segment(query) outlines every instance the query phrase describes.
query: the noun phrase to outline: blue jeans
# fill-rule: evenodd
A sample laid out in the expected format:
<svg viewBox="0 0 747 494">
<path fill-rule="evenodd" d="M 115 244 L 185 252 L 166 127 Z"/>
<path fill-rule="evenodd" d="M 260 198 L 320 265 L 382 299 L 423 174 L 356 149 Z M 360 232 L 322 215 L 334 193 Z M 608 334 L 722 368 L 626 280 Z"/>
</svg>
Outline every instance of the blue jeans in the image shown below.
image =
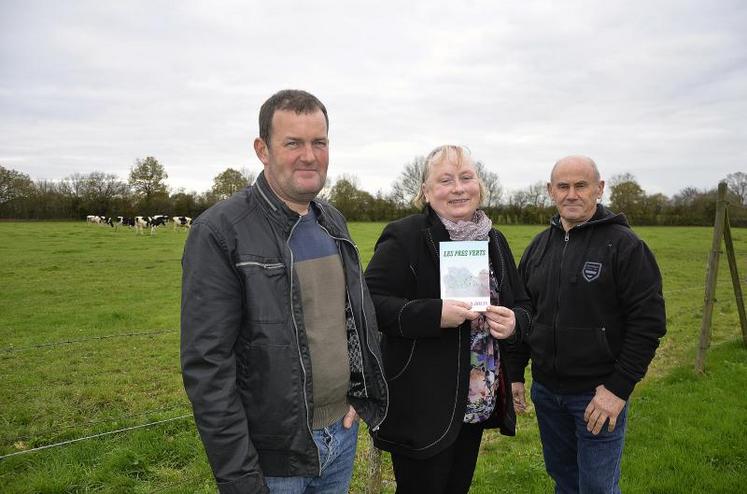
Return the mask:
<svg viewBox="0 0 747 494">
<path fill-rule="evenodd" d="M 313 477 L 264 477 L 271 493 L 276 494 L 347 494 L 352 474 L 357 444 L 358 428 L 357 420 L 349 430 L 344 428 L 341 420 L 325 428 L 312 431 L 312 435 L 319 452 L 321 475 Z"/>
<path fill-rule="evenodd" d="M 547 473 L 555 480 L 557 494 L 575 493 L 586 494 L 605 494 L 620 493 L 619 480 L 628 405 L 626 405 L 618 417 L 615 430 L 609 433 L 606 423 L 597 437 L 587 431 L 584 416 L 585 409 L 595 395 L 594 391 L 576 394 L 555 394 L 534 380 L 531 390 L 531 397 L 535 407 L 539 428 Z"/>
</svg>

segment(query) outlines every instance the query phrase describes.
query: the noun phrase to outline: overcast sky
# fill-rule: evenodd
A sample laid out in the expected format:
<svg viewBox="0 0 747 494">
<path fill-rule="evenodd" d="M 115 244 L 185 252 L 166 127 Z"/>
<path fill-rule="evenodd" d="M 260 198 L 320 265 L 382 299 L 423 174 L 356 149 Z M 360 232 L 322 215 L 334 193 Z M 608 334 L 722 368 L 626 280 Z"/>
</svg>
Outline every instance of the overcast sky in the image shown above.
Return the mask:
<svg viewBox="0 0 747 494">
<path fill-rule="evenodd" d="M 330 116 L 330 175 L 354 174 L 363 189 L 388 191 L 406 162 L 442 143 L 464 144 L 498 176 L 506 189 L 516 190 L 546 179 L 553 162 L 567 154 L 587 154 L 596 160 L 604 178 L 630 171 L 647 193 L 675 194 L 686 186 L 710 188 L 729 173 L 747 170 L 747 2 L 740 0 L 501 2 L 378 1 L 248 2 L 156 1 L 141 2 L 0 0 L 0 164 L 37 178 L 58 179 L 77 172 L 106 171 L 126 179 L 135 159 L 153 155 L 166 167 L 172 189 L 207 191 L 216 175 L 228 167 L 258 171 L 262 168 L 252 149 L 260 104 L 280 88 L 304 88 L 326 103 Z"/>
</svg>

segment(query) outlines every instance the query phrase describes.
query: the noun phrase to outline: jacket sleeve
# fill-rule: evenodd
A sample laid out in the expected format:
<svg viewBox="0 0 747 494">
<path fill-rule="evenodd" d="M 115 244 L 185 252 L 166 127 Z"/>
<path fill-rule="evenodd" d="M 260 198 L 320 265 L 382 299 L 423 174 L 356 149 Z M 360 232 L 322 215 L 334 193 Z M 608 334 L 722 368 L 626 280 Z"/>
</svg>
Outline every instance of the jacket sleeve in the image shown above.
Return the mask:
<svg viewBox="0 0 747 494">
<path fill-rule="evenodd" d="M 625 320 L 622 348 L 616 362 L 614 371 L 605 382 L 605 387 L 621 398 L 627 400 L 637 382 L 643 378 L 659 344 L 659 339 L 666 333 L 666 317 L 662 286 L 661 274 L 653 254 L 643 241 L 636 238 L 618 252 L 616 267 L 617 296 L 620 301 Z"/>
<path fill-rule="evenodd" d="M 528 271 L 529 261 L 535 242 L 532 242 L 527 248 L 522 256 L 516 273 L 517 277 L 517 284 L 521 289 L 521 293 L 527 298 L 521 299 L 524 302 L 520 304 L 520 310 L 528 312 L 528 319 L 518 338 L 509 343 L 506 358 L 506 363 L 512 382 L 525 382 L 525 370 L 530 358 L 530 348 L 526 342 L 527 336 L 531 328 L 533 311 L 534 310 L 531 298 L 526 287 L 526 281 L 528 277 Z M 517 325 L 519 318 L 517 312 Z"/>
<path fill-rule="evenodd" d="M 234 346 L 239 332 L 242 314 L 242 287 L 234 269 L 233 262 L 223 239 L 204 221 L 193 226 L 186 242 L 182 263 L 183 270 L 181 312 L 181 362 L 184 386 L 192 405 L 196 424 L 221 493 L 268 492 L 259 466 L 257 453 L 250 439 L 244 408 L 237 392 Z"/>
<path fill-rule="evenodd" d="M 500 234 L 497 235 L 499 249 L 501 247 L 505 264 L 505 281 L 507 284 L 506 290 L 511 292 L 511 308 L 515 315 L 516 324 L 515 333 L 513 337 L 509 339 L 508 343 L 509 353 L 517 351 L 519 343 L 523 341 L 531 325 L 532 304 L 528 296 L 522 280 L 520 279 L 513 255 L 507 240 Z"/>
<path fill-rule="evenodd" d="M 418 299 L 408 298 L 415 292 L 416 276 L 406 253 L 411 250 L 402 247 L 395 228 L 388 224 L 377 242 L 373 256 L 366 269 L 366 281 L 374 303 L 379 330 L 388 335 L 410 338 L 439 337 L 442 333 L 440 326 L 442 306 L 441 299 L 422 298 Z"/>
</svg>

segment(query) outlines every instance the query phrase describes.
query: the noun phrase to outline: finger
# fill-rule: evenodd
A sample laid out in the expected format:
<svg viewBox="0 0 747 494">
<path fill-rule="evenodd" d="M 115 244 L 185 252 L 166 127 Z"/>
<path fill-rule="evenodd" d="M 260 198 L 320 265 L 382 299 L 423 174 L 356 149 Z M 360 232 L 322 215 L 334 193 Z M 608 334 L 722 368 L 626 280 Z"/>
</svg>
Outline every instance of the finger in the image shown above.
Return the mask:
<svg viewBox="0 0 747 494">
<path fill-rule="evenodd" d="M 615 430 L 616 424 L 616 420 L 611 418 L 609 419 L 608 430 L 609 432 L 613 432 Z"/>
<path fill-rule="evenodd" d="M 593 427 L 587 429 L 594 435 L 598 435 L 604 425 L 607 417 L 603 414 L 599 414 L 595 416 L 593 415 L 589 425 L 593 425 Z"/>
<path fill-rule="evenodd" d="M 471 304 L 468 303 L 463 301 L 453 300 L 449 299 L 444 301 L 445 302 L 451 305 L 469 310 L 471 309 Z"/>
<path fill-rule="evenodd" d="M 355 410 L 352 406 L 350 406 L 348 411 L 343 419 L 343 426 L 345 429 L 349 429 L 353 424 L 357 416 L 357 414 Z"/>
<path fill-rule="evenodd" d="M 594 428 L 595 428 L 597 427 L 597 423 L 601 414 L 598 410 L 594 410 L 589 417 L 589 419 L 587 423 L 587 429 L 589 432 L 593 432 Z"/>
<path fill-rule="evenodd" d="M 606 421 L 606 417 L 602 417 L 598 418 L 595 426 L 593 431 L 592 432 L 593 435 L 598 435 L 601 431 Z"/>
<path fill-rule="evenodd" d="M 596 409 L 595 408 L 593 400 L 587 405 L 587 406 L 584 413 L 584 421 L 588 423 L 592 412 Z"/>
<path fill-rule="evenodd" d="M 479 317 L 479 313 L 474 311 L 469 310 L 465 312 L 465 319 L 472 320 L 477 319 L 475 318 Z"/>
</svg>

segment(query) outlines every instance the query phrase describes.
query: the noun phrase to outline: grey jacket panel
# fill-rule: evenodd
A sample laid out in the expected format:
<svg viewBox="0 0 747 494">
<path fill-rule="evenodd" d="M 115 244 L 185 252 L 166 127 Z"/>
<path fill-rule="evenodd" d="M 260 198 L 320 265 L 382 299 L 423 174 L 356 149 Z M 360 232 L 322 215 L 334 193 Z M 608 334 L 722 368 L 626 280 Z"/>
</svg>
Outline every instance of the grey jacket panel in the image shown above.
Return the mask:
<svg viewBox="0 0 747 494">
<path fill-rule="evenodd" d="M 304 325 L 299 286 L 293 268 L 293 256 L 286 243 L 299 217 L 275 197 L 261 173 L 255 185 L 212 207 L 195 220 L 186 244 L 183 259 L 181 359 L 185 388 L 193 405 L 195 420 L 221 492 L 235 492 L 238 484 L 249 493 L 265 489 L 264 476 L 313 476 L 319 473 L 318 452 L 311 435 L 311 419 L 314 407 L 311 374 L 311 363 Z M 357 249 L 350 238 L 342 215 L 326 203 L 316 201 L 311 205 L 316 209 L 320 225 L 336 240 L 345 271 L 349 308 L 349 338 L 361 351 L 351 353 L 351 391 L 348 398 L 361 417 L 374 429 L 383 419 L 386 411 L 387 391 L 380 362 L 377 327 L 371 300 L 362 278 Z"/>
</svg>

